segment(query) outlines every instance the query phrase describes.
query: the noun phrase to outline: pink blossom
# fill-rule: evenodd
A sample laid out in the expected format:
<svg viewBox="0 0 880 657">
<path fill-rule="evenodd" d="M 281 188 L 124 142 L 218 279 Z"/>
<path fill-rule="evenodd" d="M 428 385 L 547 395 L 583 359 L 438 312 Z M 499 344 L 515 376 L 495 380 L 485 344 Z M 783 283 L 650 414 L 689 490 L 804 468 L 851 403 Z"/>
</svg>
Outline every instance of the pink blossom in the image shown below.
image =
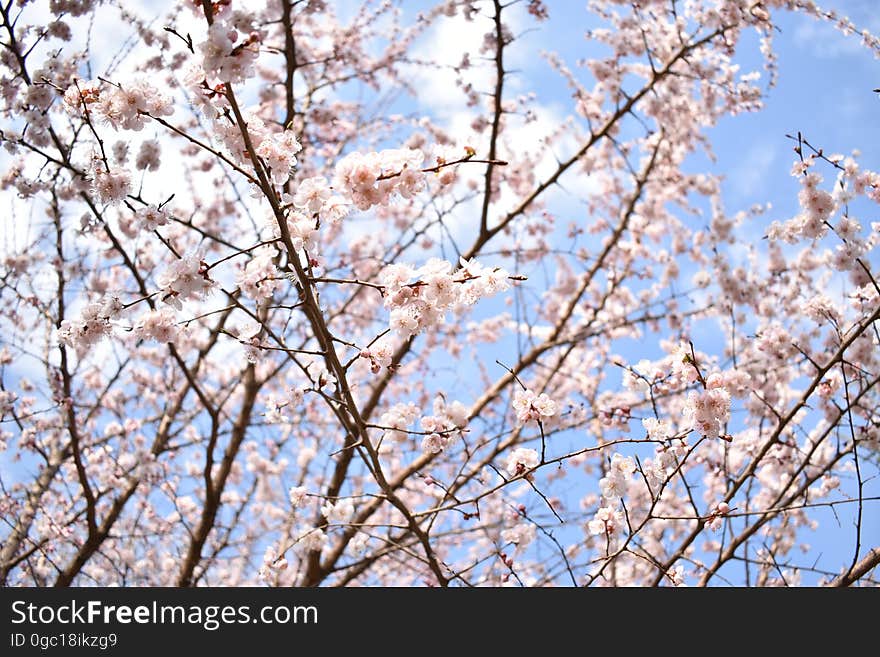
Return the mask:
<svg viewBox="0 0 880 657">
<path fill-rule="evenodd" d="M 526 474 L 535 468 L 540 464 L 540 457 L 536 450 L 525 448 L 516 448 L 510 454 L 507 460 L 506 469 L 510 476 L 515 477 Z"/>
<path fill-rule="evenodd" d="M 541 393 L 537 396 L 532 390 L 517 390 L 514 395 L 513 406 L 517 413 L 517 417 L 520 422 L 524 424 L 530 421 L 536 421 L 556 415 L 557 411 L 557 404 L 545 393 Z"/>
</svg>

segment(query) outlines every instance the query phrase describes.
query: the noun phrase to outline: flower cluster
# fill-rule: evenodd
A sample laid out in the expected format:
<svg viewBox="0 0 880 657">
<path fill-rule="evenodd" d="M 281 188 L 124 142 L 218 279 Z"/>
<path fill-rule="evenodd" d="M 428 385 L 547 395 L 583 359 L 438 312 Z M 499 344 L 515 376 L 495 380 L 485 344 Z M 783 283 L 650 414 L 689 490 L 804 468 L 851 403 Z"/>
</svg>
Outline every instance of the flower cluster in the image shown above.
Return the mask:
<svg viewBox="0 0 880 657">
<path fill-rule="evenodd" d="M 146 340 L 153 339 L 159 342 L 164 343 L 173 342 L 178 333 L 178 328 L 176 319 L 172 311 L 165 308 L 157 310 L 150 310 L 140 317 L 134 328 L 134 332 L 138 339 Z"/>
<path fill-rule="evenodd" d="M 138 209 L 135 213 L 135 224 L 140 230 L 151 232 L 162 226 L 167 225 L 170 220 L 170 216 L 166 210 L 153 205 L 149 205 Z"/>
<path fill-rule="evenodd" d="M 446 312 L 454 307 L 472 305 L 480 298 L 507 289 L 509 274 L 501 268 L 486 269 L 474 262 L 462 261 L 462 268 L 454 272 L 451 263 L 433 257 L 424 265 L 417 269 L 401 264 L 388 265 L 380 275 L 385 297 L 384 306 L 390 310 L 390 327 L 402 337 L 407 338 L 442 322 Z"/>
<path fill-rule="evenodd" d="M 268 124 L 253 111 L 244 111 L 243 116 L 250 142 L 254 147 L 255 153 L 267 167 L 275 183 L 281 185 L 289 179 L 290 173 L 297 163 L 296 155 L 302 148 L 293 130 L 279 130 L 272 125 Z M 214 133 L 217 140 L 222 143 L 234 159 L 243 165 L 252 166 L 251 157 L 240 126 L 221 117 L 213 122 Z"/>
<path fill-rule="evenodd" d="M 722 518 L 730 512 L 730 508 L 728 504 L 722 501 L 723 502 L 718 503 L 713 511 L 706 520 L 706 526 L 711 530 L 716 531 L 720 529 L 723 523 Z"/>
<path fill-rule="evenodd" d="M 525 424 L 530 421 L 539 421 L 543 418 L 553 417 L 557 412 L 557 404 L 545 393 L 537 395 L 531 390 L 527 390 L 518 389 L 514 395 L 513 406 L 517 413 L 517 418 L 520 423 Z"/>
<path fill-rule="evenodd" d="M 332 195 L 332 191 L 325 177 L 313 177 L 302 180 L 298 186 L 292 200 L 293 205 L 301 210 L 310 214 L 315 214 L 320 213 L 326 203 Z"/>
<path fill-rule="evenodd" d="M 420 421 L 421 429 L 427 433 L 423 439 L 421 447 L 426 454 L 436 454 L 441 452 L 449 446 L 456 430 L 462 430 L 468 425 L 468 410 L 459 400 L 448 404 L 442 396 L 437 396 L 434 401 L 433 408 L 434 415 L 423 416 Z"/>
<path fill-rule="evenodd" d="M 160 117 L 173 115 L 174 111 L 171 97 L 161 92 L 151 84 L 143 80 L 135 80 L 124 87 L 110 84 L 102 84 L 97 81 L 87 82 L 75 81 L 65 92 L 63 101 L 68 110 L 77 114 L 84 109 L 117 129 L 140 131 L 146 125 L 145 117 L 148 115 Z"/>
<path fill-rule="evenodd" d="M 244 354 L 247 361 L 254 364 L 260 362 L 262 342 L 261 335 L 264 329 L 258 321 L 247 321 L 235 328 L 233 332 L 238 341 L 244 348 Z M 287 420 L 280 411 L 279 407 L 273 403 L 273 399 L 267 397 L 267 406 L 270 408 L 266 415 L 266 422 L 282 422 Z"/>
<path fill-rule="evenodd" d="M 179 310 L 182 309 L 182 301 L 189 299 L 201 300 L 211 290 L 214 285 L 207 273 L 207 266 L 200 252 L 193 252 L 176 260 L 159 276 L 157 281 L 162 292 L 161 299 Z"/>
<path fill-rule="evenodd" d="M 93 160 L 91 175 L 91 189 L 100 202 L 106 204 L 116 204 L 124 200 L 128 195 L 131 189 L 131 180 L 128 171 L 120 167 L 115 167 L 110 171 L 101 159 L 97 158 Z"/>
<path fill-rule="evenodd" d="M 377 152 L 366 153 L 354 152 L 345 157 L 335 167 L 335 186 L 346 194 L 359 210 L 368 210 L 371 206 L 387 204 L 394 193 L 409 199 L 424 188 L 424 174 L 420 169 L 425 156 L 420 150 L 406 149 L 388 149 Z"/>
<path fill-rule="evenodd" d="M 58 338 L 61 343 L 79 350 L 84 350 L 94 345 L 105 336 L 110 334 L 112 329 L 110 321 L 120 313 L 122 306 L 118 298 L 107 296 L 98 301 L 88 304 L 77 320 L 63 320 L 58 329 Z"/>
<path fill-rule="evenodd" d="M 821 175 L 811 169 L 816 162 L 816 157 L 809 157 L 794 164 L 791 174 L 800 178 L 802 188 L 798 196 L 802 212 L 786 222 L 775 221 L 768 227 L 767 237 L 772 240 L 782 240 L 792 244 L 804 239 L 817 240 L 828 233 L 832 216 L 838 208 L 844 208 L 860 194 L 877 201 L 880 187 L 880 174 L 860 169 L 855 159 L 832 154 L 827 159 L 837 165 L 839 173 L 832 192 L 819 189 L 823 179 Z M 851 217 L 843 216 L 834 227 L 834 231 L 844 242 L 828 259 L 831 266 L 841 271 L 852 269 L 856 258 L 864 254 L 865 246 L 857 236 L 861 229 L 860 223 Z"/>
<path fill-rule="evenodd" d="M 311 552 L 319 552 L 324 548 L 328 541 L 326 533 L 319 529 L 308 527 L 302 527 L 298 535 L 296 541 L 296 549 L 302 553 L 307 554 Z"/>
<path fill-rule="evenodd" d="M 322 220 L 332 223 L 337 223 L 348 214 L 350 208 L 348 203 L 340 196 L 334 195 L 326 178 L 322 177 L 305 178 L 298 186 L 296 191 L 291 200 L 294 207 L 311 216 L 316 215 Z"/>
<path fill-rule="evenodd" d="M 251 31 L 244 39 L 239 40 L 239 31 L 227 21 L 217 20 L 209 27 L 206 40 L 199 45 L 199 51 L 202 56 L 202 66 L 207 77 L 227 83 L 242 82 L 255 74 L 255 64 L 259 51 L 260 35 Z"/>
<path fill-rule="evenodd" d="M 275 291 L 280 285 L 274 259 L 277 254 L 277 250 L 270 246 L 265 246 L 255 250 L 253 257 L 243 270 L 239 271 L 236 277 L 236 283 L 243 293 L 256 300 L 271 299 Z"/>
<path fill-rule="evenodd" d="M 643 418 L 642 424 L 646 431 L 649 439 L 661 441 L 667 439 L 672 433 L 671 429 L 668 422 L 664 420 L 659 420 L 655 418 Z"/>
<path fill-rule="evenodd" d="M 159 142 L 153 138 L 142 142 L 135 160 L 135 167 L 139 170 L 155 171 L 159 169 L 161 149 Z"/>
<path fill-rule="evenodd" d="M 14 392 L 2 390 L 0 393 L 0 420 L 8 413 L 13 410 L 17 396 Z"/>
<path fill-rule="evenodd" d="M 304 250 L 311 250 L 317 241 L 318 233 L 315 219 L 307 216 L 299 212 L 293 211 L 288 213 L 287 218 L 287 222 L 290 235 L 293 246 L 297 251 Z"/>
<path fill-rule="evenodd" d="M 622 511 L 613 508 L 609 506 L 603 506 L 598 509 L 594 518 L 588 522 L 588 529 L 591 534 L 596 535 L 604 535 L 610 537 L 616 534 L 622 529 L 624 522 L 624 517 Z"/>
<path fill-rule="evenodd" d="M 540 456 L 536 450 L 527 448 L 516 448 L 510 454 L 507 459 L 506 468 L 510 476 L 517 477 L 528 473 L 540 464 Z"/>
<path fill-rule="evenodd" d="M 288 492 L 288 498 L 292 508 L 297 508 L 301 506 L 308 494 L 307 488 L 303 486 L 298 486 L 294 487 L 291 487 Z"/>
<path fill-rule="evenodd" d="M 619 500 L 625 495 L 628 482 L 636 469 L 636 465 L 633 459 L 629 457 L 623 457 L 619 454 L 615 453 L 612 457 L 610 464 L 605 476 L 599 480 L 599 484 L 604 498 L 610 502 L 614 502 Z"/>
<path fill-rule="evenodd" d="M 666 577 L 669 579 L 673 586 L 680 587 L 686 586 L 684 578 L 684 570 L 683 566 L 677 566 L 665 572 Z"/>
<path fill-rule="evenodd" d="M 266 409 L 263 415 L 267 424 L 276 424 L 289 422 L 291 418 L 284 411 L 290 407 L 290 400 L 283 395 L 267 394 L 264 401 Z M 258 337 L 255 344 L 245 344 L 246 353 L 250 350 L 258 351 L 260 342 Z M 248 352 L 245 357 L 250 360 Z M 258 355 L 257 357 L 254 362 L 259 360 Z"/>
<path fill-rule="evenodd" d="M 779 364 L 783 362 L 796 351 L 793 343 L 793 339 L 789 332 L 778 322 L 773 322 L 768 325 L 760 329 L 754 343 L 756 349 L 775 362 Z"/>
<path fill-rule="evenodd" d="M 394 344 L 392 339 L 387 335 L 377 339 L 370 347 L 361 350 L 359 356 L 369 360 L 372 373 L 377 374 L 381 369 L 390 367 L 392 363 L 394 351 Z"/>
<path fill-rule="evenodd" d="M 663 444 L 656 447 L 654 459 L 645 459 L 643 466 L 645 477 L 650 488 L 657 493 L 687 456 L 688 444 L 684 439 L 673 439 L 670 444 Z"/>
<path fill-rule="evenodd" d="M 823 236 L 827 231 L 827 222 L 836 208 L 835 200 L 831 194 L 819 188 L 822 178 L 819 174 L 812 172 L 805 175 L 802 179 L 802 188 L 798 196 L 803 213 L 795 220 L 801 236 L 808 239 L 815 239 Z"/>
<path fill-rule="evenodd" d="M 694 355 L 689 344 L 679 343 L 672 355 L 672 372 L 683 385 L 689 385 L 694 383 L 699 380 L 700 373 L 694 360 Z"/>
<path fill-rule="evenodd" d="M 640 360 L 632 367 L 624 368 L 622 383 L 624 388 L 634 391 L 647 393 L 650 389 L 656 394 L 665 394 L 691 386 L 700 380 L 701 374 L 699 363 L 707 361 L 708 357 L 695 351 L 689 342 L 668 342 L 664 345 L 669 354 L 656 362 L 645 359 Z"/>
<path fill-rule="evenodd" d="M 354 515 L 355 511 L 352 501 L 348 499 L 341 499 L 334 502 L 326 501 L 321 508 L 322 515 L 326 518 L 328 523 L 335 524 L 345 524 L 349 522 Z"/>
<path fill-rule="evenodd" d="M 289 564 L 283 554 L 279 554 L 274 546 L 270 545 L 266 549 L 264 553 L 262 565 L 257 573 L 260 580 L 267 583 L 271 582 L 273 575 L 278 573 L 287 569 Z"/>
<path fill-rule="evenodd" d="M 730 418 L 731 396 L 725 387 L 723 378 L 719 373 L 715 373 L 706 378 L 706 388 L 702 390 L 693 390 L 689 392 L 683 413 L 690 422 L 693 429 L 708 437 L 724 437 L 724 426 Z"/>
<path fill-rule="evenodd" d="M 523 521 L 516 524 L 512 527 L 506 529 L 501 532 L 501 540 L 506 543 L 516 544 L 518 548 L 524 548 L 534 541 L 536 534 L 536 526 L 532 523 Z"/>
<path fill-rule="evenodd" d="M 419 414 L 419 410 L 414 403 L 410 402 L 395 404 L 381 415 L 380 423 L 389 433 L 395 439 L 402 442 L 407 438 L 407 429 L 414 421 Z"/>
<path fill-rule="evenodd" d="M 284 130 L 279 132 L 266 135 L 259 143 L 255 150 L 256 154 L 261 158 L 269 169 L 275 183 L 281 185 L 287 181 L 291 171 L 297 164 L 296 155 L 302 148 L 293 131 L 289 130 Z"/>
</svg>

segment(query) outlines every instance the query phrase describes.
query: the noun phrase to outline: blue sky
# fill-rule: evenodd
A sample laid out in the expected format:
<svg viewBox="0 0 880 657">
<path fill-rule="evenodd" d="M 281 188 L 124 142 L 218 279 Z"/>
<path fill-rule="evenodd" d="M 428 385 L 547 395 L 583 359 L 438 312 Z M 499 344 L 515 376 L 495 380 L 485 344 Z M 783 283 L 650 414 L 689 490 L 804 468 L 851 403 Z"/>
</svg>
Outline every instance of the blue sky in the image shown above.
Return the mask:
<svg viewBox="0 0 880 657">
<path fill-rule="evenodd" d="M 880 155 L 874 147 L 880 124 L 880 100 L 872 90 L 880 86 L 880 64 L 860 44 L 858 38 L 843 36 L 831 26 L 802 15 L 783 14 L 779 22 L 782 32 L 776 36 L 780 73 L 778 86 L 769 92 L 765 108 L 761 113 L 729 118 L 712 131 L 718 154 L 718 170 L 729 172 L 725 192 L 730 207 L 771 201 L 780 212 L 795 208 L 798 183 L 787 174 L 793 160 L 792 143 L 784 137 L 800 130 L 813 144 L 824 146 L 826 152 L 850 153 L 855 148 L 862 149 L 864 166 L 876 168 L 880 162 Z M 854 0 L 850 2 L 822 3 L 829 7 L 838 6 L 859 25 L 877 24 L 876 4 L 866 0 Z"/>
</svg>

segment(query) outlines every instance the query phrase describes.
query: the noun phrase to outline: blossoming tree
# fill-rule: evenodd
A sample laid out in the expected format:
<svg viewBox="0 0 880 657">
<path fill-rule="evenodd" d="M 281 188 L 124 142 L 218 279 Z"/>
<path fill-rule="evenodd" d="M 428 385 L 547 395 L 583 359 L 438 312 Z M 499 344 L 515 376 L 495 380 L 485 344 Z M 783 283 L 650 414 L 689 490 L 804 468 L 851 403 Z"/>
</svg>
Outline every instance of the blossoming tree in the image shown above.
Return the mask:
<svg viewBox="0 0 880 657">
<path fill-rule="evenodd" d="M 880 435 L 880 289 L 875 271 L 880 174 L 820 147 L 821 136 L 791 134 L 800 213 L 789 217 L 724 210 L 719 175 L 689 165 L 722 117 L 758 110 L 775 79 L 774 34 L 777 12 L 794 9 L 853 33 L 851 22 L 806 0 L 593 0 L 585 42 L 600 53 L 576 62 L 551 53 L 542 55 L 574 100 L 562 125 L 541 123 L 541 97 L 510 63 L 511 49 L 527 46 L 556 4 L 538 1 L 447 0 L 418 11 L 389 1 L 342 9 L 322 0 L 184 1 L 152 23 L 120 3 L 85 0 L 9 1 L 1 4 L 3 187 L 10 205 L 2 268 L 0 575 L 10 585 L 422 585 L 616 585 L 872 583 L 880 555 L 875 525 L 877 452 Z M 444 125 L 409 83 L 414 70 L 450 73 L 456 84 L 434 90 L 465 99 L 470 124 Z M 460 62 L 450 68 L 418 53 L 420 38 L 448 20 L 484 27 L 483 43 L 445 43 Z M 830 535 L 838 548 L 820 564 L 808 545 L 816 534 Z M 737 63 L 749 47 L 762 54 L 768 82 Z M 837 527 L 816 522 L 820 508 L 846 517 Z M 131 32 L 95 29 L 101 20 L 114 20 Z M 880 41 L 863 32 L 866 51 L 880 52 Z M 575 210 L 559 189 L 579 199 Z"/>
</svg>

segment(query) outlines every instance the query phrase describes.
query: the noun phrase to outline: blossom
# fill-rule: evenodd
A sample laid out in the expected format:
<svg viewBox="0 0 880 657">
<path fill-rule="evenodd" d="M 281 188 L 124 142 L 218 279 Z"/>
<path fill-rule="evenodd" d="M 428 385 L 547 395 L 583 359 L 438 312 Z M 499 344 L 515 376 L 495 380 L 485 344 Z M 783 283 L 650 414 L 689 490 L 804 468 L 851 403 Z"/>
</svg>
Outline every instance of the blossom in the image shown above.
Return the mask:
<svg viewBox="0 0 880 657">
<path fill-rule="evenodd" d="M 603 506 L 598 509 L 594 518 L 588 522 L 588 529 L 591 534 L 612 536 L 621 530 L 623 526 L 624 517 L 622 512 L 609 506 Z"/>
<path fill-rule="evenodd" d="M 707 389 L 698 391 L 694 390 L 690 391 L 683 412 L 684 416 L 689 420 L 693 429 L 708 437 L 721 437 L 724 432 L 724 427 L 730 416 L 731 395 L 723 386 L 723 380 L 721 376 L 707 378 Z"/>
<path fill-rule="evenodd" d="M 172 99 L 146 80 L 136 79 L 123 85 L 101 84 L 97 82 L 84 82 L 77 80 L 64 93 L 64 103 L 68 110 L 77 113 L 84 107 L 93 115 L 117 129 L 140 131 L 145 126 L 147 115 L 160 117 L 172 115 L 174 111 Z"/>
<path fill-rule="evenodd" d="M 443 416 L 445 421 L 446 425 L 452 428 L 464 429 L 468 425 L 469 417 L 469 409 L 459 401 L 455 400 L 447 403 L 444 397 L 439 395 L 435 398 L 434 405 L 434 414 Z"/>
<path fill-rule="evenodd" d="M 421 429 L 427 433 L 422 441 L 422 450 L 427 454 L 437 454 L 447 448 L 451 443 L 456 433 L 466 427 L 468 422 L 468 412 L 464 405 L 457 401 L 447 404 L 444 398 L 439 395 L 435 398 L 433 406 L 435 414 L 423 416 L 420 421 Z"/>
<path fill-rule="evenodd" d="M 332 224 L 338 223 L 343 218 L 348 215 L 351 210 L 350 204 L 341 196 L 335 195 L 327 199 L 324 203 L 320 212 L 322 220 Z"/>
<path fill-rule="evenodd" d="M 142 142 L 135 160 L 135 167 L 139 170 L 155 171 L 159 169 L 161 148 L 158 140 L 146 140 Z"/>
<path fill-rule="evenodd" d="M 667 480 L 670 475 L 674 472 L 680 461 L 687 457 L 688 445 L 683 439 L 673 439 L 670 444 L 657 445 L 654 458 L 646 460 L 644 464 L 644 472 L 650 488 L 656 492 Z"/>
<path fill-rule="evenodd" d="M 349 522 L 353 516 L 355 511 L 352 501 L 348 499 L 341 499 L 334 502 L 327 501 L 321 508 L 322 515 L 327 519 L 328 523 L 339 524 L 345 524 Z"/>
<path fill-rule="evenodd" d="M 747 371 L 740 369 L 733 369 L 725 372 L 723 376 L 724 378 L 723 387 L 729 392 L 732 397 L 743 397 L 749 394 L 751 387 L 751 376 Z"/>
<path fill-rule="evenodd" d="M 668 422 L 652 418 L 645 418 L 641 421 L 648 435 L 649 439 L 654 440 L 664 440 L 670 436 L 672 432 Z"/>
<path fill-rule="evenodd" d="M 140 317 L 134 328 L 134 332 L 138 339 L 146 340 L 153 339 L 159 342 L 164 343 L 173 342 L 177 335 L 179 330 L 175 316 L 169 309 L 160 309 L 158 310 L 150 310 Z"/>
<path fill-rule="evenodd" d="M 267 424 L 276 424 L 289 422 L 290 418 L 283 412 L 288 402 L 282 397 L 271 394 L 265 396 L 265 402 L 266 409 L 264 417 Z"/>
<path fill-rule="evenodd" d="M 10 391 L 0 390 L 0 419 L 13 409 L 17 396 L 16 394 Z"/>
<path fill-rule="evenodd" d="M 491 296 L 507 290 L 510 286 L 509 282 L 510 274 L 501 267 L 489 268 L 484 267 L 474 259 L 467 260 L 459 258 L 460 269 L 456 278 L 462 281 L 462 285 L 460 289 L 458 302 L 464 305 L 472 305 L 482 297 Z"/>
<path fill-rule="evenodd" d="M 626 493 L 628 482 L 636 469 L 636 463 L 631 457 L 623 457 L 616 452 L 612 457 L 610 464 L 605 476 L 599 480 L 599 484 L 604 498 L 609 501 L 615 501 L 623 498 Z"/>
<path fill-rule="evenodd" d="M 385 307 L 390 310 L 389 327 L 404 339 L 442 322 L 447 311 L 465 305 L 471 305 L 479 298 L 491 295 L 504 288 L 497 283 L 499 278 L 506 280 L 509 275 L 502 269 L 487 270 L 470 265 L 472 270 L 453 271 L 451 262 L 432 257 L 418 269 L 398 263 L 385 267 L 379 276 L 383 289 Z"/>
<path fill-rule="evenodd" d="M 261 337 L 263 330 L 262 326 L 259 322 L 248 320 L 232 331 L 244 348 L 245 357 L 248 362 L 256 364 L 260 361 L 262 344 Z M 273 413 L 270 408 L 269 418 L 279 421 L 285 421 L 278 417 L 280 413 Z"/>
<path fill-rule="evenodd" d="M 314 219 L 298 212 L 292 212 L 288 214 L 287 220 L 290 234 L 293 245 L 296 250 L 309 250 L 314 246 L 317 235 L 317 229 Z"/>
<path fill-rule="evenodd" d="M 557 413 L 557 404 L 545 393 L 536 396 L 532 390 L 517 390 L 514 395 L 513 406 L 517 413 L 517 417 L 520 422 L 524 424 L 532 420 L 539 421 L 543 418 L 552 417 Z"/>
<path fill-rule="evenodd" d="M 259 35 L 253 31 L 243 39 L 239 40 L 240 35 L 234 26 L 223 20 L 216 20 L 208 29 L 206 40 L 197 46 L 202 57 L 202 66 L 207 76 L 229 83 L 242 82 L 255 74 L 255 63 L 258 53 Z"/>
<path fill-rule="evenodd" d="M 321 551 L 327 543 L 328 539 L 326 533 L 322 530 L 314 528 L 306 528 L 299 535 L 296 542 L 296 548 L 304 553 L 315 552 Z"/>
<path fill-rule="evenodd" d="M 623 457 L 619 454 L 614 454 L 612 457 L 610 470 L 627 477 L 633 474 L 636 470 L 636 462 L 630 457 Z"/>
<path fill-rule="evenodd" d="M 365 553 L 368 547 L 368 543 L 370 539 L 369 535 L 363 532 L 357 532 L 349 543 L 349 548 L 354 555 L 361 555 Z"/>
<path fill-rule="evenodd" d="M 166 210 L 153 205 L 149 205 L 140 208 L 135 211 L 135 223 L 140 230 L 147 231 L 153 231 L 160 227 L 168 224 L 170 220 L 170 216 Z"/>
<path fill-rule="evenodd" d="M 344 192 L 360 210 L 368 210 L 371 206 L 387 204 L 393 194 L 398 194 L 405 198 L 410 198 L 424 187 L 424 173 L 420 170 L 425 155 L 420 151 L 412 149 L 388 149 L 378 152 L 365 153 L 353 152 L 338 162 L 336 167 L 334 186 Z"/>
<path fill-rule="evenodd" d="M 119 140 L 112 145 L 111 150 L 114 159 L 118 164 L 122 165 L 126 163 L 128 156 L 129 143 Z"/>
<path fill-rule="evenodd" d="M 674 586 L 678 587 L 685 586 L 684 574 L 684 570 L 683 566 L 677 566 L 667 571 L 666 570 L 666 575 Z"/>
<path fill-rule="evenodd" d="M 540 463 L 540 457 L 537 451 L 527 448 L 515 448 L 508 457 L 506 467 L 507 471 L 513 478 L 527 473 L 537 467 Z"/>
<path fill-rule="evenodd" d="M 207 267 L 203 260 L 200 252 L 194 252 L 177 259 L 158 277 L 157 281 L 162 292 L 162 300 L 178 309 L 182 309 L 182 301 L 190 299 L 201 300 L 213 288 L 214 284 L 208 276 Z"/>
<path fill-rule="evenodd" d="M 523 521 L 518 523 L 512 527 L 506 529 L 501 532 L 501 540 L 506 543 L 511 543 L 515 544 L 520 548 L 524 548 L 534 541 L 536 534 L 536 526 L 531 523 Z"/>
<path fill-rule="evenodd" d="M 767 356 L 778 362 L 782 361 L 794 352 L 793 341 L 791 336 L 788 331 L 777 322 L 774 322 L 759 330 L 755 343 L 756 349 L 762 352 Z"/>
<path fill-rule="evenodd" d="M 124 169 L 118 166 L 108 170 L 104 162 L 96 158 L 93 163 L 91 175 L 92 190 L 102 204 L 116 204 L 124 200 L 130 192 L 131 188 L 130 174 Z"/>
<path fill-rule="evenodd" d="M 729 504 L 723 501 L 718 503 L 715 508 L 706 521 L 706 526 L 711 530 L 716 531 L 720 529 L 722 525 L 722 518 L 728 514 L 730 510 Z"/>
<path fill-rule="evenodd" d="M 379 372 L 382 368 L 387 368 L 391 366 L 394 352 L 394 343 L 391 337 L 386 335 L 374 342 L 372 346 L 361 350 L 360 357 L 365 358 L 369 360 L 371 370 L 374 374 Z"/>
<path fill-rule="evenodd" d="M 804 224 L 802 228 L 805 237 L 813 238 L 821 236 L 828 228 L 824 225 L 836 208 L 835 200 L 831 194 L 817 187 L 823 181 L 817 173 L 808 173 L 801 179 L 803 187 L 798 196 L 801 206 L 805 213 L 803 220 Z"/>
<path fill-rule="evenodd" d="M 422 441 L 421 446 L 422 451 L 427 454 L 437 454 L 443 451 L 446 446 L 446 438 L 436 433 L 431 433 L 426 435 L 425 435 Z"/>
<path fill-rule="evenodd" d="M 259 143 L 255 150 L 256 154 L 265 162 L 271 172 L 274 181 L 278 184 L 282 184 L 288 180 L 290 172 L 297 163 L 295 155 L 300 151 L 302 147 L 292 130 L 283 130 L 283 131 L 265 136 Z"/>
<path fill-rule="evenodd" d="M 275 574 L 288 568 L 288 563 L 285 557 L 277 551 L 276 546 L 270 545 L 265 550 L 263 558 L 263 562 L 258 574 L 259 578 L 265 582 L 270 582 Z"/>
<path fill-rule="evenodd" d="M 684 384 L 688 385 L 694 383 L 699 380 L 699 372 L 695 363 L 690 345 L 680 342 L 672 355 L 672 370 Z"/>
<path fill-rule="evenodd" d="M 311 214 L 319 214 L 332 195 L 332 191 L 330 188 L 326 178 L 319 176 L 320 177 L 307 178 L 300 182 L 293 197 L 293 206 Z"/>
<path fill-rule="evenodd" d="M 380 423 L 390 434 L 394 438 L 400 441 L 406 440 L 407 436 L 406 430 L 415 420 L 419 413 L 418 409 L 412 402 L 395 404 L 381 415 Z"/>
<path fill-rule="evenodd" d="M 74 320 L 66 319 L 62 321 L 58 329 L 58 338 L 61 343 L 74 348 L 80 351 L 92 346 L 104 337 L 110 334 L 112 329 L 110 321 L 117 316 L 123 308 L 117 297 L 106 296 L 97 302 L 89 303 L 83 310 L 79 318 Z"/>
<path fill-rule="evenodd" d="M 277 256 L 277 250 L 270 246 L 264 246 L 254 251 L 253 256 L 246 266 L 236 276 L 236 283 L 241 289 L 243 293 L 255 300 L 262 300 L 271 299 L 274 293 L 280 286 L 278 272 L 273 259 Z"/>
</svg>

